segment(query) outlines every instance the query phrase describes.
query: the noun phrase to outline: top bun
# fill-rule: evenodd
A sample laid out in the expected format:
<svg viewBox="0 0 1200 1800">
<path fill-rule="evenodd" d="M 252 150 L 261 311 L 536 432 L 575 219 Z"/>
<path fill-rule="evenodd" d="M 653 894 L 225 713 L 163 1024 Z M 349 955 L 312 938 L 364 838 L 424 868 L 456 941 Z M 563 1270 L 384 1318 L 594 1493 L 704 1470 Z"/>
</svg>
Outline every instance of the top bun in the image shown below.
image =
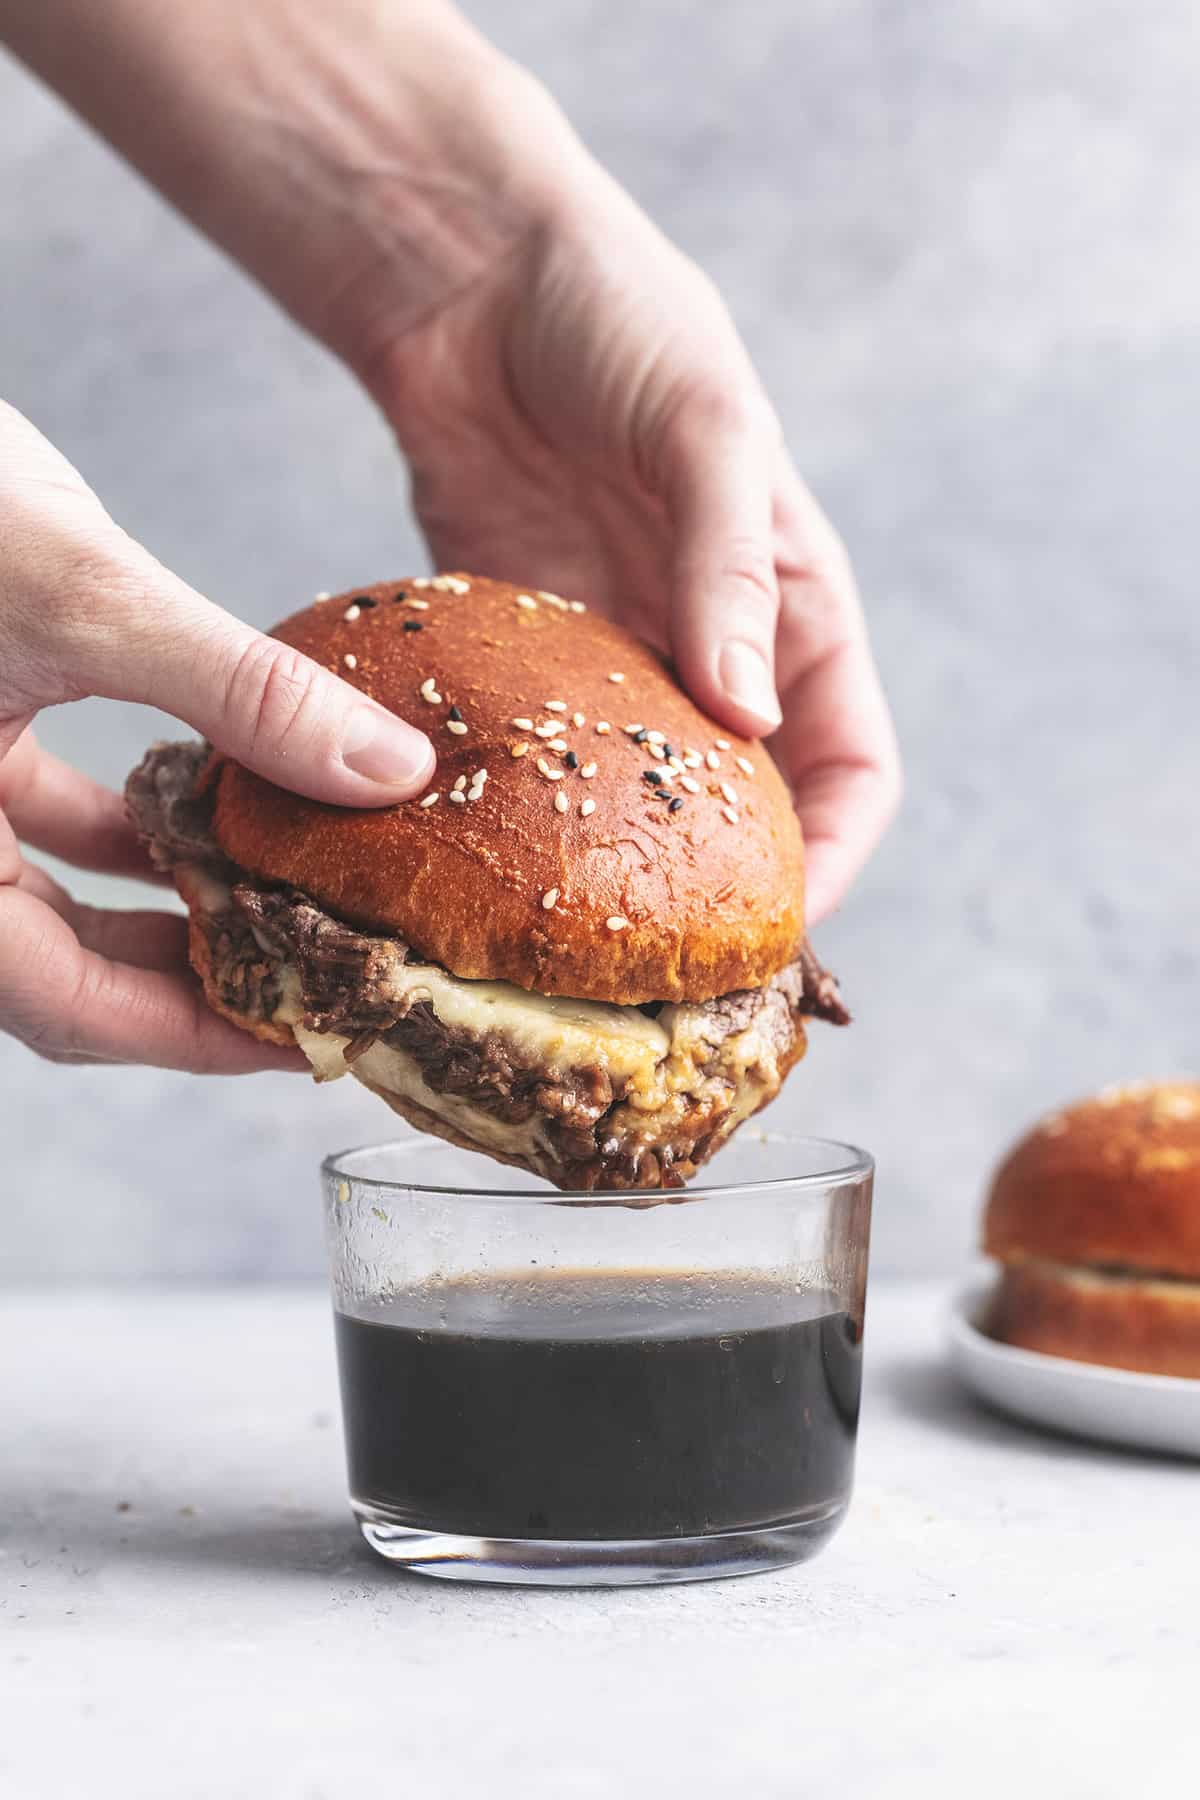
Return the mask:
<svg viewBox="0 0 1200 1800">
<path fill-rule="evenodd" d="M 258 877 L 295 886 L 352 923 L 397 935 L 422 956 L 465 978 L 502 979 L 532 991 L 613 1002 L 699 1001 L 766 982 L 797 955 L 803 932 L 803 847 L 789 792 L 763 747 L 715 726 L 684 694 L 659 656 L 617 625 L 557 597 L 474 576 L 442 575 L 361 588 L 318 603 L 284 621 L 274 634 L 431 734 L 439 763 L 426 795 L 382 811 L 340 809 L 296 796 L 227 761 L 217 771 L 214 828 L 220 847 L 233 862 Z M 673 751 L 687 766 L 673 770 L 666 757 Z M 630 725 L 656 736 L 637 743 Z"/>
<path fill-rule="evenodd" d="M 1144 1082 L 1105 1091 L 1046 1118 L 1012 1150 L 994 1178 L 985 1216 L 984 1250 L 1006 1263 L 1031 1259 L 1200 1279 L 1200 1082 L 1167 1083 Z"/>
</svg>

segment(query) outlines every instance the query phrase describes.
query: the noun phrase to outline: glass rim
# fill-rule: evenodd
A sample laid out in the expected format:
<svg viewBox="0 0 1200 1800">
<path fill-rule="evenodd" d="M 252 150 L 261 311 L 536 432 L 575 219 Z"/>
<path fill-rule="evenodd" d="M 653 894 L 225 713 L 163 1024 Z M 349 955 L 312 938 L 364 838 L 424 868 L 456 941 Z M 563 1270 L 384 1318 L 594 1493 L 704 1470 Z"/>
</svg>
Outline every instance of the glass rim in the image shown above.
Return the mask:
<svg viewBox="0 0 1200 1800">
<path fill-rule="evenodd" d="M 348 1159 L 374 1151 L 416 1151 L 430 1140 L 417 1136 L 352 1146 L 324 1156 L 319 1167 L 324 1180 L 348 1180 L 375 1191 L 401 1191 L 435 1197 L 479 1200 L 497 1203 L 507 1202 L 557 1204 L 572 1201 L 602 1204 L 605 1200 L 627 1205 L 632 1198 L 645 1197 L 661 1201 L 672 1196 L 715 1199 L 758 1193 L 788 1194 L 835 1190 L 854 1185 L 874 1175 L 875 1157 L 865 1149 L 841 1140 L 789 1133 L 770 1134 L 770 1142 L 822 1151 L 838 1158 L 820 1170 L 792 1175 L 737 1180 L 690 1183 L 678 1189 L 634 1188 L 602 1190 L 506 1189 L 400 1180 L 360 1174 L 345 1166 Z M 433 1137 L 435 1145 L 445 1141 Z"/>
</svg>

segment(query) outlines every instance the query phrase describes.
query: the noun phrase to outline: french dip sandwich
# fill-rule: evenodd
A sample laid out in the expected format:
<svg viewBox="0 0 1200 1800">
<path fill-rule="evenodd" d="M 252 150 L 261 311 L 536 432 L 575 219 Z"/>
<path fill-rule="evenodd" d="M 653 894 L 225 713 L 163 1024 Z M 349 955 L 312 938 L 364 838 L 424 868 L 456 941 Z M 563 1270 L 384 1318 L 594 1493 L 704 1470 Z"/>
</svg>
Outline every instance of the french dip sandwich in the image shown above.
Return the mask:
<svg viewBox="0 0 1200 1800">
<path fill-rule="evenodd" d="M 985 1212 L 984 1251 L 1002 1266 L 984 1326 L 999 1341 L 1052 1355 L 1145 1372 L 1200 1378 L 1200 1083 L 1179 1081 L 1114 1087 L 1046 1118 L 1013 1149 L 995 1176 Z"/>
<path fill-rule="evenodd" d="M 678 1187 L 742 1122 L 773 1098 L 805 1047 L 806 1017 L 848 1022 L 835 982 L 816 962 L 803 935 L 803 842 L 786 786 L 762 746 L 721 731 L 686 697 L 659 656 L 619 627 L 562 598 L 472 576 L 449 574 L 363 588 L 321 601 L 285 621 L 273 634 L 429 732 L 439 760 L 428 792 L 384 811 L 338 809 L 285 792 L 199 743 L 156 746 L 128 780 L 127 805 L 158 866 L 169 869 L 189 909 L 191 957 L 213 1008 L 259 1038 L 300 1046 L 320 1081 L 350 1073 L 415 1126 L 573 1189 Z"/>
</svg>

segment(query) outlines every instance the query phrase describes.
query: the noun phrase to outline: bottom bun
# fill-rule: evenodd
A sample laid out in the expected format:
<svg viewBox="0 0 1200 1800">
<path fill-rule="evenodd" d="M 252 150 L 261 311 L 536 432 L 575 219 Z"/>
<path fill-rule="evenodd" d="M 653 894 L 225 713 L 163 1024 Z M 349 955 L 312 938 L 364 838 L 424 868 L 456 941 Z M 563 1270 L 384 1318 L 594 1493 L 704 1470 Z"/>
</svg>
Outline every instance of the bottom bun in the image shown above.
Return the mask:
<svg viewBox="0 0 1200 1800">
<path fill-rule="evenodd" d="M 1119 1272 L 1097 1271 L 1032 1260 L 1006 1265 L 986 1311 L 983 1328 L 995 1340 L 1048 1355 L 1146 1373 L 1200 1378 L 1200 1283 Z"/>
</svg>

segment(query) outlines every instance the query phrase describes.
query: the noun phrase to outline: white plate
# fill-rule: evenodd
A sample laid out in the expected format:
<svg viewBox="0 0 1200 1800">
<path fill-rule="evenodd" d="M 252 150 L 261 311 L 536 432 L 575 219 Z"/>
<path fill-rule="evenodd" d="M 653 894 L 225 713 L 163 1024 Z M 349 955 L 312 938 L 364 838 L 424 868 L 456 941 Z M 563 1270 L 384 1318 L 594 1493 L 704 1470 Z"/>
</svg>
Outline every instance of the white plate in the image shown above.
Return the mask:
<svg viewBox="0 0 1200 1800">
<path fill-rule="evenodd" d="M 1001 1344 L 981 1333 L 976 1323 L 991 1282 L 976 1279 L 956 1295 L 950 1310 L 949 1343 L 952 1366 L 962 1381 L 978 1396 L 996 1408 L 1054 1430 L 1146 1450 L 1200 1457 L 1200 1380 L 1141 1373 L 1074 1361 Z"/>
</svg>

